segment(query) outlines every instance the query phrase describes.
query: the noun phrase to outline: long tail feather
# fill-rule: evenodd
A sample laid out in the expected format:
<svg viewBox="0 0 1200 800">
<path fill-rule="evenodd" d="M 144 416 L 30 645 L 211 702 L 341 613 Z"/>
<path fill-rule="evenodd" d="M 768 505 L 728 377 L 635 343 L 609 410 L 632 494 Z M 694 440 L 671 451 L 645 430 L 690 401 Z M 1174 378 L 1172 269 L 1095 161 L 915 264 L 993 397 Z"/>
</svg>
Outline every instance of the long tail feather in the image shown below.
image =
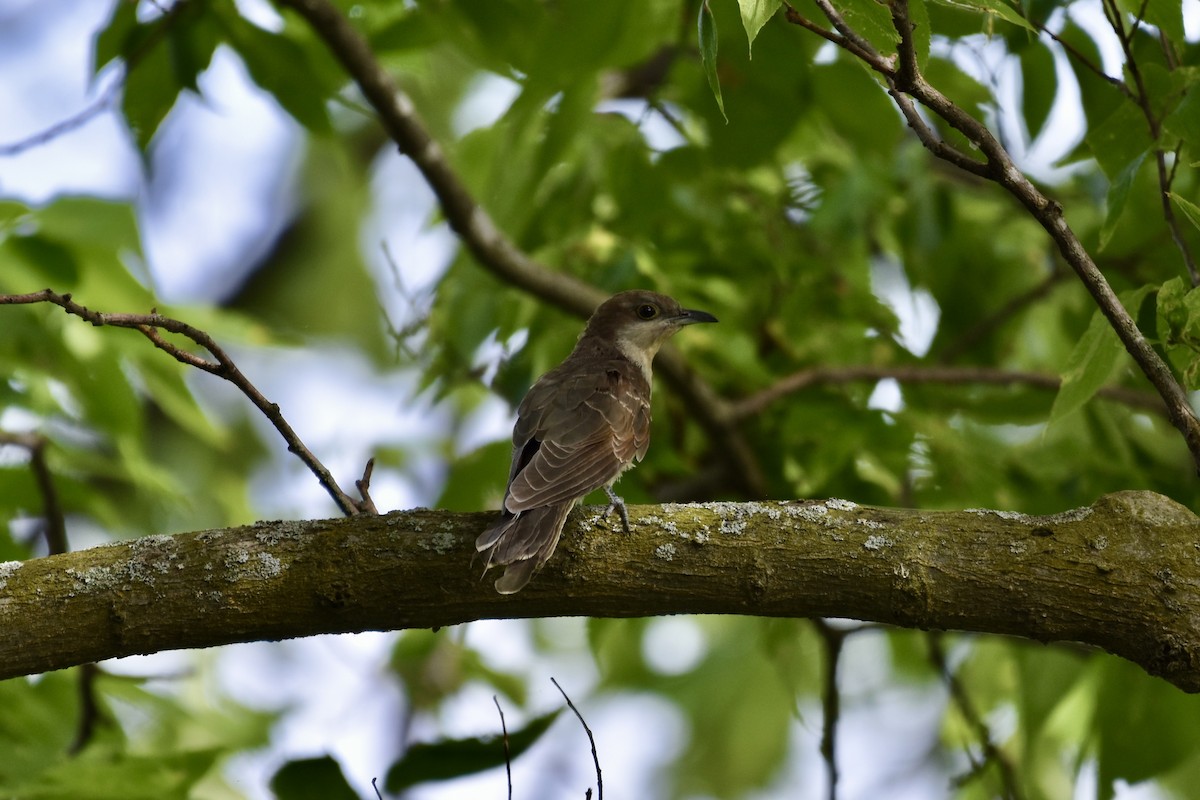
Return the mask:
<svg viewBox="0 0 1200 800">
<path fill-rule="evenodd" d="M 515 593 L 525 586 L 533 574 L 554 552 L 567 517 L 574 503 L 569 502 L 532 509 L 515 514 L 505 513 L 478 537 L 476 543 L 477 551 L 485 554 L 485 569 L 494 566 L 506 566 L 505 574 L 495 583 L 497 591 L 506 594 Z"/>
</svg>

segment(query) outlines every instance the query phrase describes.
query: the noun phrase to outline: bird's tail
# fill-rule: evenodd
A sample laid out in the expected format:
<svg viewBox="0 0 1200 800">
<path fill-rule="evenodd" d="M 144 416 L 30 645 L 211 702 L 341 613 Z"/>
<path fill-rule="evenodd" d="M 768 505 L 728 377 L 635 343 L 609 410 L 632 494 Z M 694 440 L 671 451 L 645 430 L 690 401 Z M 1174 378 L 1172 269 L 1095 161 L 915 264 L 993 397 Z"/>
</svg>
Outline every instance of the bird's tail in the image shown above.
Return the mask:
<svg viewBox="0 0 1200 800">
<path fill-rule="evenodd" d="M 478 552 L 485 554 L 485 569 L 494 566 L 506 566 L 504 575 L 495 582 L 495 589 L 502 594 L 514 594 L 526 585 L 533 574 L 554 552 L 573 501 L 528 510 L 514 514 L 506 512 L 477 538 L 476 547 Z"/>
</svg>

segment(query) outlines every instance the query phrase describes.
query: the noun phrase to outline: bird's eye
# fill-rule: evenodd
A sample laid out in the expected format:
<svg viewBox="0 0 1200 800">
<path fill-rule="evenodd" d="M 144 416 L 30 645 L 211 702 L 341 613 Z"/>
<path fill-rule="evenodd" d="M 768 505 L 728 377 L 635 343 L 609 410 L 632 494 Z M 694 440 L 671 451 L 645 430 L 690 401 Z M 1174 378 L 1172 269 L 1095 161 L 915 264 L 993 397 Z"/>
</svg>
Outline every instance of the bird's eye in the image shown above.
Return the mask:
<svg viewBox="0 0 1200 800">
<path fill-rule="evenodd" d="M 643 304 L 637 308 L 636 312 L 640 319 L 645 320 L 650 320 L 656 317 L 659 313 L 659 309 L 654 304 Z"/>
</svg>

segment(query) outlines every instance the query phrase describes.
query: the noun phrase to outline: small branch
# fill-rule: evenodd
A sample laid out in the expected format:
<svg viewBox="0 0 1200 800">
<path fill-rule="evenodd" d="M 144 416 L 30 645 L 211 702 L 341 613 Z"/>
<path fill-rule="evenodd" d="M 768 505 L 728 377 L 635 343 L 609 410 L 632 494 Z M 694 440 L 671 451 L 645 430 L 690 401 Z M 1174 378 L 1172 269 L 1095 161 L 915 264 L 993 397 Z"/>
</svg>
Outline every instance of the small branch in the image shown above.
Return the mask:
<svg viewBox="0 0 1200 800">
<path fill-rule="evenodd" d="M 574 712 L 584 729 L 590 744 L 595 767 L 597 782 L 597 800 L 603 800 L 603 789 L 601 768 L 593 734 L 582 715 L 573 703 L 571 699 L 559 684 L 555 678 L 551 677 L 550 680 L 560 692 L 564 698 L 569 708 Z"/>
<path fill-rule="evenodd" d="M 901 383 L 977 384 L 1002 386 L 1023 385 L 1055 392 L 1061 386 L 1061 377 L 1055 374 L 1004 370 L 986 367 L 853 365 L 842 367 L 818 367 L 801 370 L 783 378 L 771 386 L 734 403 L 730 412 L 737 418 L 747 418 L 759 413 L 781 398 L 813 386 L 893 379 Z M 1150 393 L 1119 387 L 1101 387 L 1097 395 L 1139 410 L 1164 416 L 1168 413 L 1160 398 Z"/>
<path fill-rule="evenodd" d="M 87 124 L 100 115 L 112 108 L 124 84 L 124 69 L 121 74 L 115 77 L 95 100 L 78 112 L 42 130 L 16 141 L 0 145 L 0 157 L 12 157 L 48 143 Z"/>
<path fill-rule="evenodd" d="M 81 709 L 76 735 L 68 750 L 69 755 L 77 755 L 90 742 L 101 719 L 101 712 L 95 694 L 95 683 L 101 672 L 97 664 L 93 663 L 81 664 L 79 670 L 79 688 Z"/>
<path fill-rule="evenodd" d="M 967 751 L 972 763 L 972 770 L 957 782 L 960 786 L 982 773 L 989 763 L 996 765 L 1000 774 L 1005 798 L 1009 800 L 1021 800 L 1023 796 L 1014 766 L 1006 754 L 994 742 L 990 729 L 975 707 L 966 689 L 955 673 L 949 668 L 942 642 L 942 633 L 932 630 L 926 634 L 930 660 L 941 676 L 952 701 L 978 740 L 983 753 L 983 761 L 978 761 Z"/>
<path fill-rule="evenodd" d="M 827 800 L 837 800 L 837 788 L 839 777 L 836 755 L 836 735 L 840 714 L 840 693 L 837 680 L 838 664 L 847 632 L 832 627 L 825 621 L 819 618 L 812 621 L 825 646 L 823 685 L 822 693 L 823 713 L 822 734 L 820 751 L 825 762 L 828 779 Z"/>
<path fill-rule="evenodd" d="M 1055 262 L 1055 267 L 1043 280 L 1025 292 L 1011 299 L 995 312 L 982 319 L 956 338 L 938 357 L 938 361 L 942 363 L 953 362 L 979 342 L 983 340 L 1027 307 L 1046 296 L 1055 286 L 1063 281 L 1067 274 Z M 1161 402 L 1157 406 L 1162 410 Z"/>
<path fill-rule="evenodd" d="M 813 0 L 822 12 L 843 38 L 847 49 L 874 69 L 884 75 L 895 76 L 893 59 L 882 55 L 875 50 L 868 40 L 853 30 L 829 0 Z"/>
<path fill-rule="evenodd" d="M 499 703 L 496 695 L 493 695 L 493 700 L 495 704 L 499 715 L 502 728 L 504 750 L 507 779 L 507 796 L 508 800 L 512 800 L 512 785 L 510 745 L 503 711 Z"/>
<path fill-rule="evenodd" d="M 330 0 L 276 0 L 278 5 L 298 11 L 341 63 L 376 113 L 387 134 L 416 165 L 436 195 L 448 223 L 479 265 L 501 280 L 572 314 L 586 318 L 608 295 L 576 277 L 550 269 L 522 252 L 497 226 L 485 209 L 476 201 L 422 121 L 411 99 L 398 87 L 375 56 L 366 40 Z M 658 356 L 655 369 L 672 385 L 729 464 L 728 476 L 749 496 L 760 497 L 767 495 L 767 482 L 757 456 L 728 415 L 725 402 L 689 368 L 676 349 L 667 346 Z"/>
<path fill-rule="evenodd" d="M 369 488 L 375 462 L 375 458 L 369 458 L 365 466 L 362 478 L 356 481 L 355 484 L 362 498 L 360 503 L 356 503 L 356 507 L 360 508 L 363 513 L 375 514 L 379 513 L 369 492 Z"/>
<path fill-rule="evenodd" d="M 1127 97 L 1132 98 L 1132 94 L 1128 86 L 1120 79 L 1109 75 L 1076 47 L 1042 24 L 1026 17 L 1027 21 L 1031 24 L 1041 33 L 1045 34 L 1063 48 L 1066 53 L 1087 69 L 1111 85 Z"/>
<path fill-rule="evenodd" d="M 32 433 L 18 434 L 0 431 L 0 445 L 10 444 L 24 448 L 30 455 L 30 466 L 43 501 L 44 534 L 49 555 L 64 553 L 69 550 L 64 511 L 62 507 L 52 474 L 46 461 L 45 452 L 49 442 L 44 436 Z"/>
<path fill-rule="evenodd" d="M 369 512 L 365 504 L 357 503 L 343 492 L 329 471 L 304 444 L 284 418 L 278 406 L 267 399 L 245 376 L 230 357 L 209 334 L 187 323 L 152 312 L 147 314 L 107 313 L 94 311 L 75 302 L 69 294 L 59 294 L 48 289 L 37 292 L 17 295 L 0 295 L 0 306 L 50 303 L 97 326 L 108 326 L 134 329 L 146 336 L 154 345 L 182 363 L 203 370 L 232 383 L 263 413 L 288 444 L 288 449 L 305 463 L 346 516 Z M 170 343 L 161 336 L 160 330 L 181 335 L 207 350 L 216 361 L 210 361 Z"/>
</svg>

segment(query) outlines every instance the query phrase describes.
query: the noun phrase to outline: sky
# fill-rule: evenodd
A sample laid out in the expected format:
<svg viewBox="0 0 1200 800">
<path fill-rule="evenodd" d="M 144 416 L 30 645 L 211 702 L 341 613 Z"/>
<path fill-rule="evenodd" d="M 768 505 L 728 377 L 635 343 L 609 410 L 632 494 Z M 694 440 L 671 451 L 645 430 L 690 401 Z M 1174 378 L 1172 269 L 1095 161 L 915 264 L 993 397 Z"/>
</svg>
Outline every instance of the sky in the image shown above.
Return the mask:
<svg viewBox="0 0 1200 800">
<path fill-rule="evenodd" d="M 184 96 L 154 143 L 152 168 L 146 173 L 124 127 L 113 113 L 99 113 L 83 125 L 18 153 L 0 153 L 0 195 L 39 204 L 69 192 L 135 200 L 144 234 L 143 246 L 156 291 L 167 302 L 185 305 L 216 301 L 244 277 L 286 220 L 305 146 L 301 129 L 251 83 L 236 56 L 221 50 L 200 80 L 203 97 Z M 126 659 L 110 668 L 132 674 L 173 674 L 199 657 L 223 691 L 252 706 L 292 708 L 267 752 L 237 760 L 230 778 L 251 798 L 266 798 L 266 779 L 284 758 L 335 753 L 363 796 L 395 755 L 404 700 L 392 681 L 382 680 L 392 642 L 390 634 L 363 634 Z M 381 510 L 433 504 L 445 477 L 426 429 L 449 424 L 436 407 L 414 400 L 417 375 L 402 369 L 381 373 L 352 353 L 323 350 L 236 352 L 242 370 L 270 397 L 288 410 L 288 419 L 336 475 L 353 480 L 375 446 L 405 447 L 419 453 L 412 471 L 377 475 L 371 488 Z M 0 147 L 24 139 L 86 109 L 109 92 L 115 73 L 90 76 L 90 39 L 109 14 L 112 4 L 90 0 L 3 0 L 0 4 Z M 868 635 L 851 637 L 842 684 L 852 688 L 842 723 L 843 753 L 873 749 L 886 740 L 888 757 L 844 774 L 844 797 L 939 795 L 943 778 L 919 767 L 927 742 L 906 732 L 935 729 L 945 699 L 939 693 L 887 686 L 880 643 Z M 377 161 L 373 186 L 375 206 L 359 235 L 394 320 L 413 312 L 406 298 L 428 292 L 450 261 L 455 243 L 446 227 L 427 225 L 435 200 L 411 164 L 389 148 Z M 597 738 L 610 797 L 640 797 L 684 741 L 684 724 L 673 708 L 647 697 L 627 696 L 600 700 L 584 709 Z M 528 624 L 483 621 L 452 632 L 483 648 L 497 666 L 533 673 L 532 714 L 562 705 L 549 677 L 556 674 L 574 698 L 586 698 L 597 676 L 589 658 L 564 656 L 534 664 Z M 579 797 L 592 780 L 590 753 L 574 718 L 563 718 L 548 741 L 514 764 L 514 782 L 523 797 Z M 329 517 L 336 512 L 305 470 L 282 447 L 254 480 L 262 516 Z M 902 344 L 918 353 L 929 346 L 939 312 L 929 293 L 909 285 L 901 267 L 880 263 L 875 288 L 901 319 Z M 790 767 L 760 799 L 816 795 L 825 780 L 816 754 L 820 710 L 809 706 L 798 724 Z M 704 637 L 691 619 L 655 620 L 646 657 L 667 675 L 703 654 Z M 493 734 L 499 726 L 489 691 L 474 686 L 455 699 L 437 726 L 413 730 L 413 736 Z M 1068 88 L 1052 118 L 1052 131 L 1020 155 L 1032 173 L 1053 178 L 1055 160 L 1078 140 L 1080 122 Z M 515 97 L 516 84 L 497 76 L 484 76 L 455 120 L 460 133 L 494 121 Z M 513 412 L 498 400 L 484 405 L 462 435 L 461 450 L 507 437 Z M 421 789 L 410 796 L 423 800 L 501 795 L 503 773 L 494 771 L 443 789 Z M 997 76 L 1014 105 L 1016 87 L 992 49 L 983 44 L 961 57 L 963 68 Z M 197 377 L 194 389 L 217 415 L 249 414 L 240 399 Z M 649 120 L 645 135 L 658 148 L 672 147 L 670 130 Z M 885 409 L 902 402 L 898 388 L 883 384 L 871 402 Z M 583 643 L 583 620 L 560 620 L 557 635 Z M 402 258 L 401 287 L 381 256 L 380 242 Z M 1190 37 L 1200 31 L 1200 0 L 1184 0 Z M 268 26 L 274 14 L 262 0 L 238 4 Z M 612 108 L 640 118 L 640 109 L 618 105 Z M 520 714 L 506 708 L 509 726 L 519 724 Z M 1084 780 L 1076 792 L 1081 797 L 1095 791 Z M 264 442 L 275 436 L 261 419 Z M 182 690 L 168 681 L 162 691 Z M 1097 24 L 1084 13 L 1080 24 Z"/>
</svg>

